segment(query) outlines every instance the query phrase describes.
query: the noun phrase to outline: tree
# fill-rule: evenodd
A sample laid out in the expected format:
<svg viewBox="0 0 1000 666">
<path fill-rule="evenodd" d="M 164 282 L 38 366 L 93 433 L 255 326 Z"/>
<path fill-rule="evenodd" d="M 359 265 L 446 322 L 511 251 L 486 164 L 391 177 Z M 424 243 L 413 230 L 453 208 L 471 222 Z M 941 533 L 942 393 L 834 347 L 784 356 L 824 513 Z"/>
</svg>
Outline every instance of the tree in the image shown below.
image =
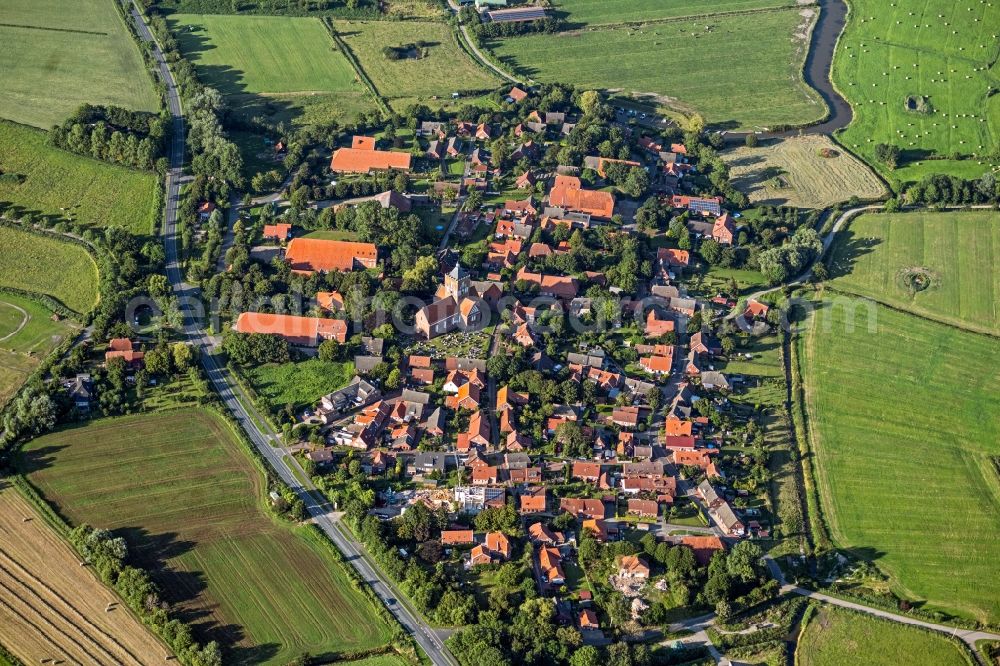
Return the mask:
<svg viewBox="0 0 1000 666">
<path fill-rule="evenodd" d="M 756 578 L 763 552 L 757 544 L 751 541 L 740 541 L 730 552 L 726 559 L 726 569 L 728 574 L 742 583 L 748 583 Z"/>
<path fill-rule="evenodd" d="M 723 248 L 716 240 L 708 239 L 702 242 L 699 249 L 699 252 L 704 259 L 711 265 L 716 265 L 721 261 Z"/>
<path fill-rule="evenodd" d="M 405 291 L 417 292 L 428 291 L 433 287 L 439 266 L 436 257 L 432 255 L 418 257 L 412 268 L 404 271 L 402 289 Z"/>
<path fill-rule="evenodd" d="M 875 146 L 875 158 L 890 169 L 895 169 L 901 154 L 900 147 L 890 144 L 880 143 Z"/>
<path fill-rule="evenodd" d="M 599 108 L 601 101 L 600 95 L 597 91 L 589 90 L 583 92 L 580 94 L 578 104 L 585 115 L 591 115 Z"/>
<path fill-rule="evenodd" d="M 561 444 L 563 455 L 570 457 L 575 457 L 580 458 L 587 457 L 589 448 L 581 427 L 579 423 L 575 421 L 566 421 L 558 425 L 555 432 L 556 440 Z"/>
<path fill-rule="evenodd" d="M 320 360 L 327 362 L 334 362 L 340 360 L 341 347 L 338 341 L 333 339 L 326 339 L 318 347 L 318 356 Z"/>
<path fill-rule="evenodd" d="M 745 142 L 746 147 L 751 148 L 755 148 L 758 144 L 758 138 L 756 134 L 751 132 L 746 135 Z"/>
<path fill-rule="evenodd" d="M 181 373 L 187 372 L 193 359 L 194 355 L 192 348 L 183 342 L 178 342 L 171 347 L 173 364 L 176 372 Z"/>
<path fill-rule="evenodd" d="M 586 645 L 576 650 L 569 660 L 570 666 L 601 666 L 602 662 L 599 651 L 594 646 Z"/>
</svg>

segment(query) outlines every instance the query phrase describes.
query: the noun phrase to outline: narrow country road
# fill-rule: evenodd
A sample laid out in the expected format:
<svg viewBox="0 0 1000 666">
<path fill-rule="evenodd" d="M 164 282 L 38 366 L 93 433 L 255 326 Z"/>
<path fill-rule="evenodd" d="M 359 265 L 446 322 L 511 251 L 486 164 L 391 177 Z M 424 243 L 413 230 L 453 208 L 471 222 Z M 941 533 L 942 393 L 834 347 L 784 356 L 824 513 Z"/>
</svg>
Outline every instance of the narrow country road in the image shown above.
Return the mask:
<svg viewBox="0 0 1000 666">
<path fill-rule="evenodd" d="M 504 79 L 515 84 L 524 84 L 524 82 L 501 69 L 492 63 L 477 47 L 469 34 L 466 26 L 459 21 L 459 30 L 466 46 L 479 61 L 480 63 L 499 75 Z M 458 17 L 460 12 L 460 6 L 453 0 L 448 0 L 449 9 Z"/>
<path fill-rule="evenodd" d="M 173 119 L 173 130 L 169 169 L 166 176 L 167 193 L 163 232 L 167 261 L 167 276 L 176 295 L 181 299 L 185 333 L 200 352 L 200 358 L 209 379 L 252 443 L 282 481 L 300 497 L 316 525 L 326 534 L 425 653 L 435 666 L 455 666 L 456 662 L 444 645 L 442 636 L 427 625 L 395 589 L 369 557 L 337 520 L 333 509 L 312 484 L 294 458 L 285 456 L 275 445 L 278 437 L 254 409 L 251 402 L 214 355 L 215 342 L 190 314 L 199 292 L 196 287 L 184 283 L 178 262 L 176 228 L 179 189 L 183 176 L 184 142 L 184 120 L 180 97 L 176 85 L 162 52 L 134 4 L 131 12 L 142 40 L 152 43 L 154 56 L 167 89 L 168 107 Z"/>
<path fill-rule="evenodd" d="M 781 592 L 786 593 L 790 592 L 826 603 L 897 622 L 921 627 L 959 638 L 969 646 L 977 656 L 976 645 L 977 641 L 985 640 L 1000 641 L 1000 634 L 967 629 L 932 623 L 908 616 L 890 612 L 856 603 L 797 586 L 787 583 L 777 562 L 769 555 L 765 555 L 764 559 L 772 576 L 781 584 Z"/>
</svg>

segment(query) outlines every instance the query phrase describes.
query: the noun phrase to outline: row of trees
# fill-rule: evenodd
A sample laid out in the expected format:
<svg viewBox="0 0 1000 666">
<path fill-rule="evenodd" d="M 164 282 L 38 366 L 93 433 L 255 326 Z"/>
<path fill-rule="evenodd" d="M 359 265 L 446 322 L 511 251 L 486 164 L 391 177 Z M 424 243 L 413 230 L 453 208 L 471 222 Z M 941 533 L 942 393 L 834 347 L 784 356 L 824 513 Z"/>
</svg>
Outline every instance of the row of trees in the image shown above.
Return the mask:
<svg viewBox="0 0 1000 666">
<path fill-rule="evenodd" d="M 168 125 L 165 117 L 145 112 L 137 112 L 113 106 L 104 107 L 84 104 L 76 112 L 60 125 L 55 126 L 49 134 L 49 140 L 55 146 L 65 150 L 136 169 L 150 170 L 156 168 L 162 171 L 165 167 L 165 161 L 160 161 L 164 155 Z"/>
<path fill-rule="evenodd" d="M 168 605 L 161 599 L 158 588 L 152 581 L 148 573 L 127 563 L 128 551 L 125 541 L 106 530 L 96 529 L 83 523 L 70 531 L 69 540 L 84 560 L 93 565 L 102 580 L 117 591 L 131 608 L 169 644 L 180 661 L 187 666 L 222 666 L 222 655 L 218 644 L 213 641 L 203 646 L 194 640 L 191 627 L 170 616 Z"/>
</svg>

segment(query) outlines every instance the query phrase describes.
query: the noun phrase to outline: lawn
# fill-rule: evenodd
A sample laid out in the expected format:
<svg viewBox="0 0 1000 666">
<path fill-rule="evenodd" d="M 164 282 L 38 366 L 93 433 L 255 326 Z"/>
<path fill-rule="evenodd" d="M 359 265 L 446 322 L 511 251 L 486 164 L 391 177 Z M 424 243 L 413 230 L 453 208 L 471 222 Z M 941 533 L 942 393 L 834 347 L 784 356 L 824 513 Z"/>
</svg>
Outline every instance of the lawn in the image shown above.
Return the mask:
<svg viewBox="0 0 1000 666">
<path fill-rule="evenodd" d="M 78 313 L 87 313 L 96 305 L 98 297 L 98 271 L 96 263 L 85 249 L 76 244 L 0 225 L 0 245 L 4 250 L 0 255 L 0 285 L 48 295 L 54 298 Z"/>
<path fill-rule="evenodd" d="M 369 601 L 356 590 L 337 559 L 313 532 L 273 521 L 263 510 L 263 476 L 241 449 L 227 423 L 209 411 L 193 408 L 114 419 L 106 419 L 52 433 L 29 443 L 20 464 L 31 480 L 72 524 L 88 523 L 114 530 L 128 539 L 132 551 L 145 566 L 154 568 L 166 597 L 191 618 L 200 637 L 220 640 L 227 650 L 226 663 L 285 664 L 305 651 L 331 659 L 335 653 L 373 649 L 388 642 L 391 629 L 379 619 Z"/>
<path fill-rule="evenodd" d="M 20 176 L 22 182 L 14 182 L 10 179 L 0 180 L 0 202 L 14 205 L 25 211 L 44 214 L 58 220 L 71 219 L 88 227 L 103 228 L 111 226 L 121 226 L 138 235 L 151 234 L 155 220 L 159 219 L 159 199 L 157 193 L 161 186 L 157 174 L 135 171 L 66 152 L 49 146 L 44 132 L 9 122 L 0 122 L 0 172 Z M 18 211 L 7 211 L 10 217 Z"/>
<path fill-rule="evenodd" d="M 159 101 L 137 46 L 129 35 L 111 0 L 78 0 L 68 3 L 63 0 L 5 0 L 0 6 L 0 67 L 4 84 L 0 90 L 0 116 L 22 123 L 47 128 L 64 121 L 81 103 L 112 104 L 136 110 L 158 110 Z"/>
<path fill-rule="evenodd" d="M 616 24 L 628 22 L 653 21 L 670 18 L 711 14 L 722 12 L 751 10 L 768 7 L 791 6 L 795 4 L 794 0 L 556 0 L 555 4 L 556 10 L 555 15 L 575 25 L 582 24 L 593 25 Z"/>
<path fill-rule="evenodd" d="M 340 119 L 353 120 L 359 112 L 375 109 L 373 101 L 345 56 L 339 52 L 323 24 L 317 18 L 264 16 L 175 14 L 170 16 L 170 25 L 186 58 L 194 63 L 203 82 L 225 94 L 233 106 L 249 116 L 260 114 L 280 119 L 310 116 L 313 121 Z"/>
<path fill-rule="evenodd" d="M 298 409 L 314 405 L 322 396 L 346 385 L 354 377 L 354 364 L 350 361 L 339 363 L 323 361 L 318 359 L 311 359 L 303 361 L 283 364 L 267 364 L 247 371 L 246 374 L 254 390 L 275 409 L 280 409 L 290 403 Z"/>
<path fill-rule="evenodd" d="M 448 24 L 441 22 L 417 21 L 336 21 L 335 26 L 340 36 L 356 56 L 361 66 L 380 95 L 389 100 L 405 98 L 410 102 L 430 103 L 433 96 L 449 98 L 453 92 L 463 93 L 490 90 L 500 85 L 499 79 L 474 62 L 459 46 Z M 391 61 L 383 52 L 384 47 L 398 47 L 423 41 L 428 44 L 422 56 Z"/>
<path fill-rule="evenodd" d="M 860 303 L 852 312 L 827 297 L 813 315 L 800 339 L 807 412 L 822 508 L 835 543 L 873 561 L 890 576 L 893 589 L 907 598 L 926 601 L 924 608 L 992 622 L 1000 621 L 1000 579 L 996 575 L 996 564 L 1000 559 L 1000 480 L 990 456 L 1000 455 L 1000 347 L 996 340 L 877 305 Z"/>
<path fill-rule="evenodd" d="M 768 140 L 753 148 L 742 146 L 724 153 L 722 157 L 729 167 L 734 186 L 748 196 L 753 204 L 780 206 L 787 205 L 799 208 L 822 209 L 855 197 L 864 200 L 879 199 L 887 194 L 884 184 L 863 162 L 836 145 L 826 136 L 809 135 L 805 136 Z"/>
<path fill-rule="evenodd" d="M 983 332 L 1000 334 L 1000 213 L 993 211 L 969 211 L 965 212 L 916 212 L 860 216 L 839 234 L 831 256 L 832 286 L 839 290 L 861 295 L 934 319 Z"/>
<path fill-rule="evenodd" d="M 807 8 L 682 20 L 636 26 L 607 27 L 496 40 L 487 44 L 498 59 L 524 76 L 541 81 L 570 83 L 583 88 L 630 91 L 685 111 L 699 111 L 709 124 L 729 128 L 811 123 L 824 116 L 826 108 L 816 93 L 803 82 L 801 72 L 808 45 L 807 37 L 813 18 L 801 14 L 815 11 Z"/>
<path fill-rule="evenodd" d="M 966 666 L 969 662 L 960 649 L 946 638 L 933 632 L 834 607 L 820 606 L 812 617 L 802 633 L 796 652 L 796 664 L 803 666 L 848 666 L 853 664 L 869 666 L 895 666 L 899 664 L 914 666 Z"/>
<path fill-rule="evenodd" d="M 1000 95 L 989 96 L 988 90 L 1000 86 L 1000 71 L 996 66 L 1000 45 L 997 35 L 1000 24 L 1000 6 L 995 3 L 956 3 L 949 0 L 902 0 L 888 6 L 883 0 L 851 0 L 851 17 L 839 44 L 833 67 L 833 82 L 854 107 L 855 119 L 839 138 L 875 165 L 873 148 L 879 143 L 892 143 L 904 149 L 904 167 L 887 175 L 902 183 L 921 174 L 911 172 L 905 164 L 921 162 L 932 153 L 941 156 L 995 153 L 1000 145 Z M 964 162 L 934 162 L 931 171 L 948 173 L 957 165 L 967 176 L 970 163 L 979 174 L 989 167 L 968 160 Z M 926 112 L 906 110 L 908 96 L 924 97 L 930 105 Z"/>
<path fill-rule="evenodd" d="M 6 293 L 0 293 L 0 407 L 4 406 L 24 382 L 27 377 L 41 362 L 65 337 L 76 333 L 80 326 L 70 320 L 52 321 L 50 311 L 32 300 Z"/>
</svg>

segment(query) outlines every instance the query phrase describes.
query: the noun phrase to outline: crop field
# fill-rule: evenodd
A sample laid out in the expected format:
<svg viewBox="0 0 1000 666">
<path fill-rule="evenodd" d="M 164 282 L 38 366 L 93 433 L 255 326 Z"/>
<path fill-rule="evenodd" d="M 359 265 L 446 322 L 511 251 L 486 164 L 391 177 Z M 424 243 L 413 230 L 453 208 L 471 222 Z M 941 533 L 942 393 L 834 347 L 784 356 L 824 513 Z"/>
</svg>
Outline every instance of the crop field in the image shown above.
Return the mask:
<svg viewBox="0 0 1000 666">
<path fill-rule="evenodd" d="M 924 165 L 931 153 L 944 157 L 957 153 L 967 156 L 995 153 L 1000 146 L 1000 95 L 989 95 L 990 89 L 1000 88 L 1000 68 L 996 65 L 1000 49 L 1000 5 L 990 2 L 939 0 L 897 0 L 892 6 L 881 0 L 853 0 L 847 28 L 841 38 L 833 66 L 833 82 L 854 107 L 855 119 L 839 138 L 875 165 L 874 148 L 878 143 L 891 143 L 903 149 L 902 167 L 889 175 L 900 182 L 916 179 L 924 170 L 911 172 L 909 165 Z M 930 171 L 948 173 L 955 167 L 968 177 L 971 163 L 980 174 L 988 169 L 988 162 L 980 157 L 962 162 L 935 161 Z M 908 111 L 907 98 L 912 96 L 914 103 L 923 98 L 924 104 Z"/>
<path fill-rule="evenodd" d="M 346 385 L 354 377 L 354 363 L 349 361 L 341 363 L 322 361 L 317 358 L 295 363 L 262 365 L 247 372 L 248 376 L 255 391 L 274 408 L 279 409 L 290 403 L 298 409 L 314 405 L 322 396 Z"/>
<path fill-rule="evenodd" d="M 336 21 L 335 26 L 339 34 L 355 55 L 379 94 L 390 101 L 408 97 L 410 102 L 430 103 L 433 96 L 449 98 L 453 92 L 485 91 L 500 85 L 499 79 L 475 63 L 459 46 L 449 26 L 442 22 L 416 21 Z M 428 45 L 421 56 L 391 60 L 381 51 L 385 47 L 398 47 L 423 41 Z"/>
<path fill-rule="evenodd" d="M 800 339 L 807 410 L 822 510 L 835 542 L 872 561 L 889 575 L 892 589 L 906 598 L 926 601 L 925 610 L 937 610 L 990 622 L 1000 621 L 1000 579 L 996 575 L 996 564 L 1000 559 L 1000 480 L 990 456 L 1000 455 L 1000 345 L 993 339 L 850 297 L 826 297 L 819 304 Z"/>
<path fill-rule="evenodd" d="M 729 166 L 733 185 L 746 194 L 753 204 L 782 206 L 786 205 L 801 208 L 822 209 L 847 200 L 852 196 L 865 200 L 878 199 L 888 192 L 883 184 L 867 165 L 837 146 L 827 136 L 805 135 L 805 136 L 763 141 L 753 148 L 743 146 L 723 153 L 722 157 Z"/>
<path fill-rule="evenodd" d="M 628 22 L 653 21 L 670 18 L 701 15 L 795 5 L 795 0 L 557 0 L 555 4 L 557 17 L 561 17 L 574 26 L 579 24 L 596 25 L 616 24 Z"/>
<path fill-rule="evenodd" d="M 198 635 L 219 640 L 227 650 L 227 663 L 284 664 L 306 650 L 315 656 L 377 648 L 390 640 L 390 629 L 375 614 L 370 602 L 356 590 L 332 552 L 309 531 L 276 523 L 262 510 L 263 476 L 240 449 L 227 423 L 204 409 L 181 410 L 99 421 L 54 433 L 30 442 L 20 463 L 30 479 L 73 525 L 84 522 L 112 529 L 126 538 L 145 565 L 154 570 L 167 598 L 193 619 Z"/>
<path fill-rule="evenodd" d="M 985 210 L 961 212 L 912 212 L 893 214 L 864 215 L 856 219 L 839 236 L 831 253 L 832 286 L 839 290 L 857 294 L 940 321 L 982 332 L 1000 334 L 1000 213 Z"/>
<path fill-rule="evenodd" d="M 50 311 L 32 300 L 11 294 L 0 293 L 0 407 L 4 406 L 32 372 L 51 351 L 67 336 L 74 335 L 80 326 L 70 320 L 52 321 Z"/>
<path fill-rule="evenodd" d="M 95 306 L 98 295 L 98 271 L 96 263 L 87 251 L 78 245 L 0 225 L 0 247 L 5 249 L 0 255 L 0 285 L 49 295 L 76 312 L 87 313 Z"/>
<path fill-rule="evenodd" d="M 108 663 L 148 665 L 163 663 L 169 651 L 94 574 L 91 569 L 79 566 L 79 558 L 69 544 L 58 537 L 29 503 L 10 486 L 0 482 L 0 582 L 0 642 L 25 664 L 43 663 L 48 659 L 55 663 Z M 118 603 L 109 611 L 108 604 Z"/>
<path fill-rule="evenodd" d="M 137 46 L 133 42 L 110 0 L 77 0 L 68 3 L 61 0 L 5 0 L 0 6 L 0 67 L 4 84 L 0 90 L 0 117 L 46 129 L 65 120 L 81 103 L 112 104 L 138 110 L 158 110 L 159 101 Z"/>
<path fill-rule="evenodd" d="M 839 666 L 863 663 L 867 666 L 893 666 L 903 663 L 914 666 L 965 666 L 969 663 L 959 648 L 942 635 L 937 635 L 932 632 L 854 612 L 827 606 L 820 606 L 803 631 L 796 653 L 796 664 L 803 666 Z"/>
<path fill-rule="evenodd" d="M 304 116 L 315 122 L 334 119 L 353 120 L 360 112 L 375 109 L 370 95 L 359 80 L 347 58 L 339 52 L 323 24 L 317 18 L 232 15 L 207 15 L 175 14 L 170 16 L 170 25 L 186 58 L 195 64 L 201 81 L 227 95 L 232 106 L 246 115 L 266 115 L 276 119 L 296 120 Z"/>
<path fill-rule="evenodd" d="M 585 88 L 630 92 L 684 111 L 699 111 L 709 124 L 730 129 L 807 123 L 821 119 L 827 110 L 817 94 L 804 83 L 801 72 L 815 9 L 808 7 L 719 17 L 680 20 L 634 26 L 623 25 L 495 40 L 487 44 L 497 58 L 523 76 L 547 82 L 567 82 Z"/>
<path fill-rule="evenodd" d="M 161 186 L 156 174 L 135 171 L 83 157 L 49 146 L 44 132 L 12 123 L 0 121 L 0 173 L 10 176 L 0 180 L 0 200 L 21 210 L 7 210 L 7 216 L 14 216 L 24 211 L 48 216 L 55 220 L 72 220 L 90 227 L 100 228 L 121 226 L 138 235 L 149 235 L 159 215 L 157 191 Z"/>
</svg>

